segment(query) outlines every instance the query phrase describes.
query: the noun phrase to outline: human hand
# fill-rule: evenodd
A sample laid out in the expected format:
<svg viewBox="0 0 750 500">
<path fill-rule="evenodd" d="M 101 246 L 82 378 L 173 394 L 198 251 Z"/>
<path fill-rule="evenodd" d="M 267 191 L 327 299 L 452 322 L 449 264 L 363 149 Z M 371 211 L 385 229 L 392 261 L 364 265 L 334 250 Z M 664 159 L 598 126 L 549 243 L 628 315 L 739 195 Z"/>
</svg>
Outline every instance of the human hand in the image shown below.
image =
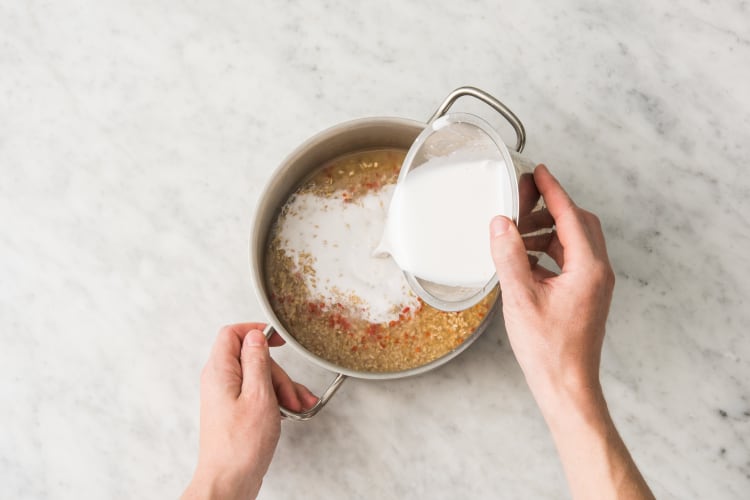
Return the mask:
<svg viewBox="0 0 750 500">
<path fill-rule="evenodd" d="M 275 334 L 267 342 L 262 332 L 265 325 L 258 323 L 245 323 L 227 326 L 220 330 L 209 358 L 201 374 L 200 445 L 198 464 L 192 480 L 182 498 L 205 498 L 240 499 L 255 498 L 271 461 L 280 433 L 280 419 L 279 404 L 295 411 L 301 411 L 314 405 L 318 400 L 306 387 L 293 381 L 270 357 L 268 347 L 282 345 L 285 341 Z"/>
<path fill-rule="evenodd" d="M 653 495 L 619 435 L 608 411 L 599 380 L 599 366 L 606 321 L 614 287 L 614 274 L 609 262 L 601 225 L 596 216 L 576 206 L 546 167 L 540 165 L 534 171 L 532 183 L 528 177 L 518 184 L 521 199 L 519 228 L 505 217 L 495 217 L 491 223 L 491 248 L 501 288 L 504 318 L 511 345 L 531 390 L 547 422 L 559 453 L 574 499 L 653 499 Z M 539 265 L 526 254 L 526 249 L 546 252 L 561 269 L 560 275 Z M 540 194 L 544 198 L 549 211 L 531 212 Z M 552 233 L 531 235 L 523 239 L 520 233 L 531 233 L 554 224 Z"/>
<path fill-rule="evenodd" d="M 550 233 L 522 238 L 517 227 L 506 217 L 496 217 L 491 224 L 491 248 L 502 293 L 504 320 L 511 345 L 532 392 L 543 412 L 549 411 L 559 397 L 600 396 L 599 373 L 600 356 L 614 284 L 614 274 L 609 262 L 600 222 L 596 216 L 576 206 L 547 168 L 541 165 L 536 168 L 533 177 L 534 183 L 525 183 L 526 189 L 534 184 L 545 201 L 548 211 L 534 213 L 518 222 L 522 233 L 554 224 L 557 228 Z M 563 271 L 558 275 L 540 265 L 530 265 L 526 249 L 546 252 Z M 522 199 L 531 199 L 532 204 L 536 202 L 535 197 L 526 195 Z"/>
</svg>

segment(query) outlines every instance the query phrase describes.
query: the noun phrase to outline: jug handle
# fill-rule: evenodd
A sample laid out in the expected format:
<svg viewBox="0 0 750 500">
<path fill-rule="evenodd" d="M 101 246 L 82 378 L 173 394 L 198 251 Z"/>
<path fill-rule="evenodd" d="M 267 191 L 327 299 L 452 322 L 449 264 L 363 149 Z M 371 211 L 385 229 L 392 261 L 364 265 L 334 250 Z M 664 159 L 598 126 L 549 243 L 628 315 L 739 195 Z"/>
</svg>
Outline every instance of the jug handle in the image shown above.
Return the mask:
<svg viewBox="0 0 750 500">
<path fill-rule="evenodd" d="M 339 372 L 333 381 L 332 381 L 323 393 L 316 404 L 307 410 L 301 412 L 297 412 L 290 410 L 282 405 L 279 405 L 280 412 L 283 418 L 287 418 L 291 420 L 300 421 L 304 421 L 308 420 L 314 416 L 324 407 L 346 379 L 347 376 Z M 276 332 L 270 323 L 262 330 L 267 340 Z"/>
<path fill-rule="evenodd" d="M 456 89 L 449 94 L 427 122 L 430 123 L 444 115 L 450 108 L 454 104 L 457 99 L 463 96 L 471 96 L 483 102 L 491 107 L 503 116 L 513 128 L 516 134 L 516 143 L 515 148 L 516 152 L 521 153 L 525 147 L 526 137 L 525 127 L 517 116 L 506 106 L 500 101 L 491 95 L 482 90 L 475 87 L 465 86 Z"/>
</svg>

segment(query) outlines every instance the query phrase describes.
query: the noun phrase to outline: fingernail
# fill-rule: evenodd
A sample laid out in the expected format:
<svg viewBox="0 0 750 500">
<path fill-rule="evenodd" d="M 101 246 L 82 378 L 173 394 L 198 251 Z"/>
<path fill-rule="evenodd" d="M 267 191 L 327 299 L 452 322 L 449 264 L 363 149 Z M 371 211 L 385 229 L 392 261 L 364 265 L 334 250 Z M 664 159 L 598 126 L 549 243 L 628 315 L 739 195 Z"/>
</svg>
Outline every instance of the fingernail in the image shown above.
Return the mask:
<svg viewBox="0 0 750 500">
<path fill-rule="evenodd" d="M 253 346 L 260 346 L 265 345 L 266 341 L 265 337 L 261 331 L 257 330 L 250 330 L 246 336 L 244 342 L 246 345 Z"/>
<path fill-rule="evenodd" d="M 491 232 L 493 237 L 499 236 L 505 233 L 509 229 L 510 221 L 506 217 L 498 216 L 493 218 L 491 222 Z"/>
</svg>

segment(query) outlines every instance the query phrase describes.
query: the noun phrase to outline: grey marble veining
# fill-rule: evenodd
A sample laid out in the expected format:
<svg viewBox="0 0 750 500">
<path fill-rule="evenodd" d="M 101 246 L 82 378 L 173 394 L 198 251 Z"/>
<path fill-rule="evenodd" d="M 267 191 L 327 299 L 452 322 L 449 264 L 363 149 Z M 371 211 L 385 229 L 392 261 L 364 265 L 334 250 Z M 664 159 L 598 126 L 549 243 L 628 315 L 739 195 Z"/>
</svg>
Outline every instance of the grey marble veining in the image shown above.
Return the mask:
<svg viewBox="0 0 750 500">
<path fill-rule="evenodd" d="M 198 375 L 220 324 L 262 318 L 250 285 L 246 244 L 256 198 L 275 165 L 300 142 L 323 128 L 357 117 L 384 115 L 426 119 L 448 91 L 465 83 L 479 86 L 502 98 L 523 120 L 529 132 L 527 156 L 548 163 L 581 205 L 601 215 L 618 281 L 603 354 L 603 381 L 611 410 L 633 454 L 659 498 L 747 498 L 750 487 L 750 240 L 750 91 L 750 6 L 745 1 L 627 2 L 606 1 L 448 2 L 222 2 L 0 1 L 0 406 L 0 481 L 3 498 L 161 498 L 177 496 L 190 477 L 197 453 Z M 288 422 L 260 498 L 564 498 L 568 494 L 554 447 L 517 366 L 499 319 L 471 349 L 444 367 L 417 378 L 385 382 L 348 381 L 322 414 L 306 424 Z M 292 374 L 318 389 L 332 376 L 309 365 L 287 347 L 275 356 Z"/>
</svg>

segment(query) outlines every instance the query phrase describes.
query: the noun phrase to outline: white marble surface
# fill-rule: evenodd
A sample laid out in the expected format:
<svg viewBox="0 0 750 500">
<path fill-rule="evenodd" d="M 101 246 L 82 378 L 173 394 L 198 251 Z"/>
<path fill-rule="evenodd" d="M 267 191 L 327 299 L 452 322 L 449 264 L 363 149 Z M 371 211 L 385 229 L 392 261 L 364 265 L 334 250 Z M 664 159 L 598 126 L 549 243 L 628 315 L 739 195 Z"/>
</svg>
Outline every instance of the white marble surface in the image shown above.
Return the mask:
<svg viewBox="0 0 750 500">
<path fill-rule="evenodd" d="M 475 84 L 501 97 L 526 122 L 529 156 L 547 162 L 581 204 L 602 216 L 618 280 L 603 357 L 603 381 L 614 418 L 644 473 L 659 498 L 747 498 L 750 493 L 750 221 L 750 91 L 750 8 L 745 1 L 625 2 L 616 1 L 410 2 L 13 1 L 0 0 L 0 498 L 175 498 L 189 479 L 197 451 L 198 375 L 220 324 L 262 318 L 248 278 L 247 240 L 255 202 L 272 169 L 300 142 L 329 125 L 362 116 L 389 115 L 425 119 L 448 91 L 462 84 Z M 384 382 L 348 381 L 326 410 L 308 424 L 285 422 L 276 457 L 261 493 L 261 498 L 565 498 L 568 494 L 553 446 L 498 322 L 470 350 L 443 368 L 415 379 Z M 276 356 L 297 377 L 320 389 L 330 376 L 283 347 Z"/>
</svg>

